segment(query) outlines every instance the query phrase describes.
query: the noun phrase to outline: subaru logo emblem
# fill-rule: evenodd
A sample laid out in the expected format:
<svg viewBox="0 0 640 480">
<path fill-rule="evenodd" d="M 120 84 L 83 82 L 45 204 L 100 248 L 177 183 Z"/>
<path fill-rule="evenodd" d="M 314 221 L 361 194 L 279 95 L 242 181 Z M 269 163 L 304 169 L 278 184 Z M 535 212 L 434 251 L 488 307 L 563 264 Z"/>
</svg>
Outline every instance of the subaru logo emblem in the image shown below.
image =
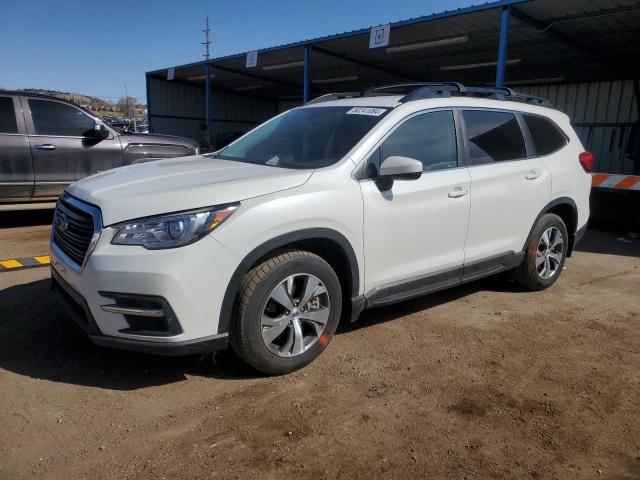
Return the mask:
<svg viewBox="0 0 640 480">
<path fill-rule="evenodd" d="M 69 224 L 68 223 L 68 218 L 66 214 L 62 212 L 58 212 L 57 217 L 57 230 L 61 233 L 65 232 L 68 228 Z"/>
</svg>

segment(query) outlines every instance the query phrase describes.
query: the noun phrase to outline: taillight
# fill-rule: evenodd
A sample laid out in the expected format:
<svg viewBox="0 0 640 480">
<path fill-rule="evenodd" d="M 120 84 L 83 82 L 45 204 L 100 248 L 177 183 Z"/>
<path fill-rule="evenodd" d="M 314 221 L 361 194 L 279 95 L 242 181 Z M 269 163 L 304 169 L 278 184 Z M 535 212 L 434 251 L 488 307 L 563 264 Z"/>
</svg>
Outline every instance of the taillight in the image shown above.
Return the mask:
<svg viewBox="0 0 640 480">
<path fill-rule="evenodd" d="M 579 154 L 579 161 L 582 167 L 586 173 L 591 173 L 593 170 L 593 162 L 594 158 L 592 153 L 586 151 Z"/>
</svg>

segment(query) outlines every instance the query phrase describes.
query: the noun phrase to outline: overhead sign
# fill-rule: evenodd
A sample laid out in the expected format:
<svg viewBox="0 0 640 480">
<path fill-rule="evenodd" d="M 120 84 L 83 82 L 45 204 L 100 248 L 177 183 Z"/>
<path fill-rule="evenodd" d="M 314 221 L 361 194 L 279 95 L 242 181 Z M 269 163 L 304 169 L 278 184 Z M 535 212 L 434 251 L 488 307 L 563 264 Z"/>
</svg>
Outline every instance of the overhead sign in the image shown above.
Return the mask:
<svg viewBox="0 0 640 480">
<path fill-rule="evenodd" d="M 390 24 L 370 28 L 370 38 L 369 47 L 370 49 L 382 47 L 385 47 L 389 45 L 390 29 Z"/>
<path fill-rule="evenodd" d="M 174 79 L 175 69 L 173 68 L 169 68 L 167 72 L 167 80 L 169 80 L 169 81 Z"/>
<path fill-rule="evenodd" d="M 247 52 L 246 63 L 246 68 L 252 68 L 257 66 L 257 61 L 258 53 L 257 51 Z"/>
</svg>

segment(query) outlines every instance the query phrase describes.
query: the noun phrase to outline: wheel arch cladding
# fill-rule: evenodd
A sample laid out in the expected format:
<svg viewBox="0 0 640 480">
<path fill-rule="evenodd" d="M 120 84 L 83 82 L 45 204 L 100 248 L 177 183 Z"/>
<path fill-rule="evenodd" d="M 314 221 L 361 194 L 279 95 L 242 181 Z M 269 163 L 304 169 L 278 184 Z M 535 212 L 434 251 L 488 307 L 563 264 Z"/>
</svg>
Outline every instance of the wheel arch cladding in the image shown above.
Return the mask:
<svg viewBox="0 0 640 480">
<path fill-rule="evenodd" d="M 334 230 L 322 228 L 316 228 L 291 232 L 274 238 L 264 243 L 249 253 L 242 261 L 233 274 L 228 284 L 222 303 L 217 333 L 224 333 L 229 331 L 234 312 L 242 278 L 253 267 L 277 251 L 290 248 L 295 248 L 309 251 L 321 257 L 333 268 L 337 275 L 343 292 L 343 310 L 351 307 L 351 297 L 358 296 L 359 286 L 359 269 L 355 252 L 346 237 Z"/>
<path fill-rule="evenodd" d="M 575 241 L 575 236 L 577 228 L 578 214 L 576 203 L 570 197 L 561 197 L 552 201 L 545 206 L 536 218 L 531 228 L 530 232 L 532 232 L 539 219 L 545 214 L 554 214 L 560 217 L 566 225 L 569 237 L 567 256 L 571 256 L 571 255 Z M 524 250 L 529 241 L 530 235 L 522 249 Z"/>
</svg>

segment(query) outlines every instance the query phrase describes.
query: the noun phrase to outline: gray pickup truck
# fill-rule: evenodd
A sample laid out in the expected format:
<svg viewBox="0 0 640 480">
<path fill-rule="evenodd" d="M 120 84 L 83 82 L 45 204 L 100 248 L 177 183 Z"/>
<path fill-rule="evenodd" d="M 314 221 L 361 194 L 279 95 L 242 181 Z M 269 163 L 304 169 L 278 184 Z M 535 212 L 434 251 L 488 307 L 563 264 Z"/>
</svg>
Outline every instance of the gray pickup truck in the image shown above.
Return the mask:
<svg viewBox="0 0 640 480">
<path fill-rule="evenodd" d="M 107 125 L 92 113 L 70 102 L 49 96 L 5 91 L 0 91 L 0 203 L 41 202 L 55 200 L 69 184 L 89 175 L 120 166 L 139 162 L 149 158 L 166 158 L 198 154 L 198 144 L 192 140 L 180 137 L 152 134 L 123 133 Z"/>
</svg>

